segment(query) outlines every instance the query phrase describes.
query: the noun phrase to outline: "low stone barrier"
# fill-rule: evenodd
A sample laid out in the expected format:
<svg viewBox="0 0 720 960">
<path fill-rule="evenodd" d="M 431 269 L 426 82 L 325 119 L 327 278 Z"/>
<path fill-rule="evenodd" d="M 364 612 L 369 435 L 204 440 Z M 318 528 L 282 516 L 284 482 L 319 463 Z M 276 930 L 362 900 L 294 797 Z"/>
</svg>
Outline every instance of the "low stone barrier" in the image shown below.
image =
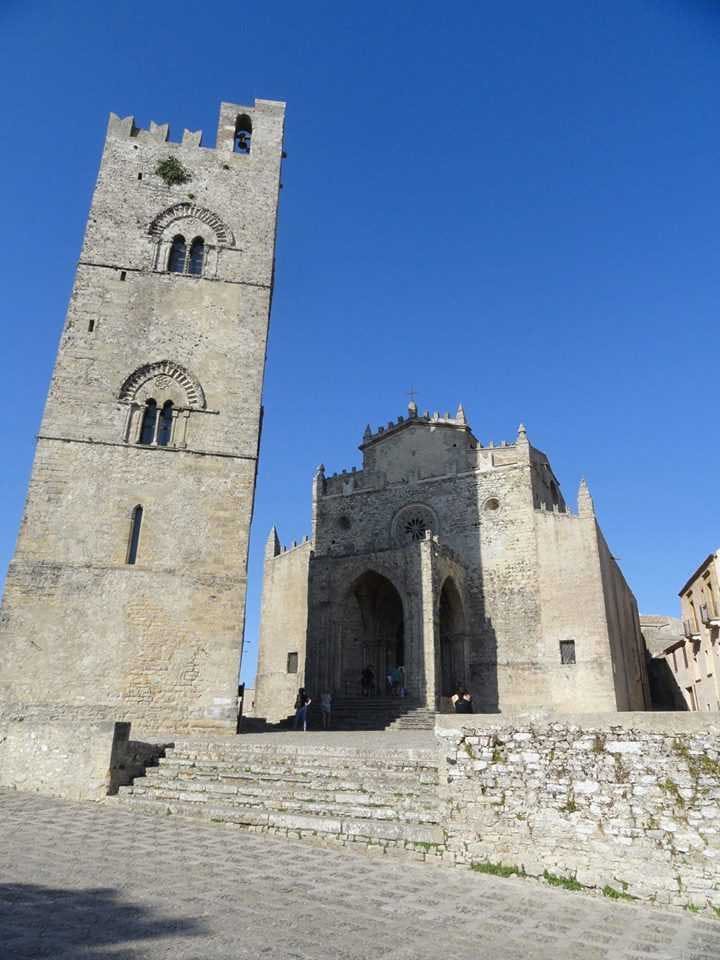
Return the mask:
<svg viewBox="0 0 720 960">
<path fill-rule="evenodd" d="M 446 846 L 457 862 L 479 864 L 481 869 L 540 876 L 564 886 L 596 888 L 617 899 L 633 898 L 714 911 L 720 918 L 720 718 L 717 714 L 622 714 L 551 717 L 471 716 L 438 717 L 436 733 L 445 743 L 444 791 L 447 801 Z"/>
<path fill-rule="evenodd" d="M 151 744 L 129 740 L 130 723 L 101 719 L 89 719 L 80 712 L 65 707 L 63 719 L 53 715 L 46 709 L 34 709 L 32 705 L 0 705 L 0 787 L 10 788 L 70 799 L 102 799 L 144 772 L 146 766 L 155 763 L 164 750 L 163 744 Z"/>
</svg>

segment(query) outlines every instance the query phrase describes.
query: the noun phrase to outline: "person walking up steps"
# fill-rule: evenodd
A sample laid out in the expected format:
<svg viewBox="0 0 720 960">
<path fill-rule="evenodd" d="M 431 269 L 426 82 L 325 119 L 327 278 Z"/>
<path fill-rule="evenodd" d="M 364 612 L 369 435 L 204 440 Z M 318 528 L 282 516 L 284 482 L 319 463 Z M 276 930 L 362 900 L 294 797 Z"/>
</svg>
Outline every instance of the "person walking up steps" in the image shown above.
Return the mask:
<svg viewBox="0 0 720 960">
<path fill-rule="evenodd" d="M 312 701 L 307 694 L 303 686 L 298 691 L 297 697 L 295 703 L 295 714 L 294 729 L 297 730 L 302 726 L 303 731 L 307 731 L 307 713 L 308 707 Z"/>
<path fill-rule="evenodd" d="M 332 694 L 328 691 L 321 693 L 320 700 L 320 704 L 322 719 L 322 726 L 324 730 L 328 730 L 330 726 L 332 706 Z"/>
</svg>

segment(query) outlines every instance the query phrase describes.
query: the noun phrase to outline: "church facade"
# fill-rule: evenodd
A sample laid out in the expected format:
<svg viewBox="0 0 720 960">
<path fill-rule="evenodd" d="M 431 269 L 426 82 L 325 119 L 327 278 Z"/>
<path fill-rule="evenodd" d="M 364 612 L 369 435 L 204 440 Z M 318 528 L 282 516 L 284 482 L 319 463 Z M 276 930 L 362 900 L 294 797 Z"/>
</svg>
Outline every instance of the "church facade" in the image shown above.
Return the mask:
<svg viewBox="0 0 720 960">
<path fill-rule="evenodd" d="M 139 130 L 132 117 L 110 116 L 100 169 L 38 441 L 22 526 L 7 578 L 0 622 L 0 702 L 61 716 L 131 720 L 139 731 L 235 732 L 238 674 L 244 621 L 248 541 L 255 486 L 267 334 L 273 286 L 275 238 L 283 139 L 284 103 L 257 99 L 253 105 L 221 104 L 215 147 L 203 146 L 200 131 L 185 131 L 180 142 L 170 142 L 167 124 Z"/>
<path fill-rule="evenodd" d="M 643 644 L 636 601 L 602 535 L 587 484 L 581 482 L 576 513 L 567 507 L 547 457 L 530 443 L 522 425 L 514 442 L 483 446 L 473 434 L 461 405 L 455 416 L 423 413 L 411 402 L 407 414 L 373 432 L 368 426 L 361 445 L 362 467 L 330 476 L 319 466 L 313 481 L 312 536 L 303 543 L 284 550 L 274 528 L 266 546 L 259 658 L 255 697 L 255 714 L 276 721 L 291 712 L 297 688 L 303 684 L 315 696 L 326 690 L 338 697 L 359 693 L 361 672 L 369 666 L 381 688 L 388 673 L 402 664 L 410 701 L 439 711 L 449 710 L 451 693 L 461 684 L 471 691 L 476 712 L 545 709 L 561 713 L 642 710 L 650 705 Z"/>
</svg>

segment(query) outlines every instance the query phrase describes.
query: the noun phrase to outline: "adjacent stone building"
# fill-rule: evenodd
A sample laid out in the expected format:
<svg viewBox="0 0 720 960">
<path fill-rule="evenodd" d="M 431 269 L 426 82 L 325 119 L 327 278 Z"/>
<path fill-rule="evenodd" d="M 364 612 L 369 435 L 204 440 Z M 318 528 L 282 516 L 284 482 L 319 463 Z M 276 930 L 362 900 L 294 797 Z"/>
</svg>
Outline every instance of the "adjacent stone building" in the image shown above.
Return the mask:
<svg viewBox="0 0 720 960">
<path fill-rule="evenodd" d="M 70 706 L 88 716 L 137 721 L 139 730 L 201 730 L 234 732 L 246 585 L 246 566 L 261 421 L 261 395 L 274 270 L 274 252 L 285 104 L 258 99 L 252 107 L 222 103 L 215 148 L 203 147 L 200 132 L 184 131 L 181 143 L 169 142 L 167 124 L 138 130 L 132 118 L 111 114 L 96 188 L 38 441 L 24 517 L 7 579 L 0 623 L 0 700 L 33 705 L 62 714 Z"/>
<path fill-rule="evenodd" d="M 359 692 L 361 670 L 370 665 L 380 688 L 388 672 L 402 664 L 410 701 L 436 710 L 448 709 L 450 695 L 459 682 L 471 689 L 476 711 L 494 712 L 540 707 L 559 712 L 641 710 L 649 705 L 647 675 L 636 602 L 600 531 L 587 484 L 581 482 L 576 515 L 567 508 L 546 455 L 532 446 L 522 425 L 514 442 L 484 446 L 473 434 L 461 405 L 455 416 L 420 413 L 412 402 L 406 415 L 373 432 L 368 426 L 361 445 L 363 468 L 329 476 L 319 467 L 313 480 L 312 537 L 284 551 L 273 528 L 266 550 L 255 714 L 276 720 L 290 712 L 298 684 L 317 694 L 326 689 L 341 697 Z"/>
<path fill-rule="evenodd" d="M 655 657 L 664 660 L 666 677 L 672 678 L 674 700 L 682 702 L 689 711 L 715 712 L 720 710 L 720 587 L 720 549 L 704 560 L 680 590 L 682 622 L 660 650 L 655 651 Z"/>
</svg>

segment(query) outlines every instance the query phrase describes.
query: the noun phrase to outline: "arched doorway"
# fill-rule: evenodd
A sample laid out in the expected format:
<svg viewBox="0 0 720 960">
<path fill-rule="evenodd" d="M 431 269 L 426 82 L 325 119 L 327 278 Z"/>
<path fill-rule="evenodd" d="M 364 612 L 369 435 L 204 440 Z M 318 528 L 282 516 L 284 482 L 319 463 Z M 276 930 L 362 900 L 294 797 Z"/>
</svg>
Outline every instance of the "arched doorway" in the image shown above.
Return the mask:
<svg viewBox="0 0 720 960">
<path fill-rule="evenodd" d="M 440 700 L 451 696 L 459 684 L 468 685 L 466 654 L 465 620 L 461 597 L 452 578 L 447 578 L 442 587 L 439 603 L 439 658 L 438 695 Z"/>
<path fill-rule="evenodd" d="M 385 677 L 396 666 L 405 665 L 405 626 L 403 606 L 400 595 L 389 579 L 373 571 L 368 571 L 354 581 L 347 599 L 344 623 L 339 693 L 357 693 L 360 689 L 360 676 L 365 666 L 370 666 L 375 676 L 376 690 L 383 692 L 385 687 Z"/>
</svg>

